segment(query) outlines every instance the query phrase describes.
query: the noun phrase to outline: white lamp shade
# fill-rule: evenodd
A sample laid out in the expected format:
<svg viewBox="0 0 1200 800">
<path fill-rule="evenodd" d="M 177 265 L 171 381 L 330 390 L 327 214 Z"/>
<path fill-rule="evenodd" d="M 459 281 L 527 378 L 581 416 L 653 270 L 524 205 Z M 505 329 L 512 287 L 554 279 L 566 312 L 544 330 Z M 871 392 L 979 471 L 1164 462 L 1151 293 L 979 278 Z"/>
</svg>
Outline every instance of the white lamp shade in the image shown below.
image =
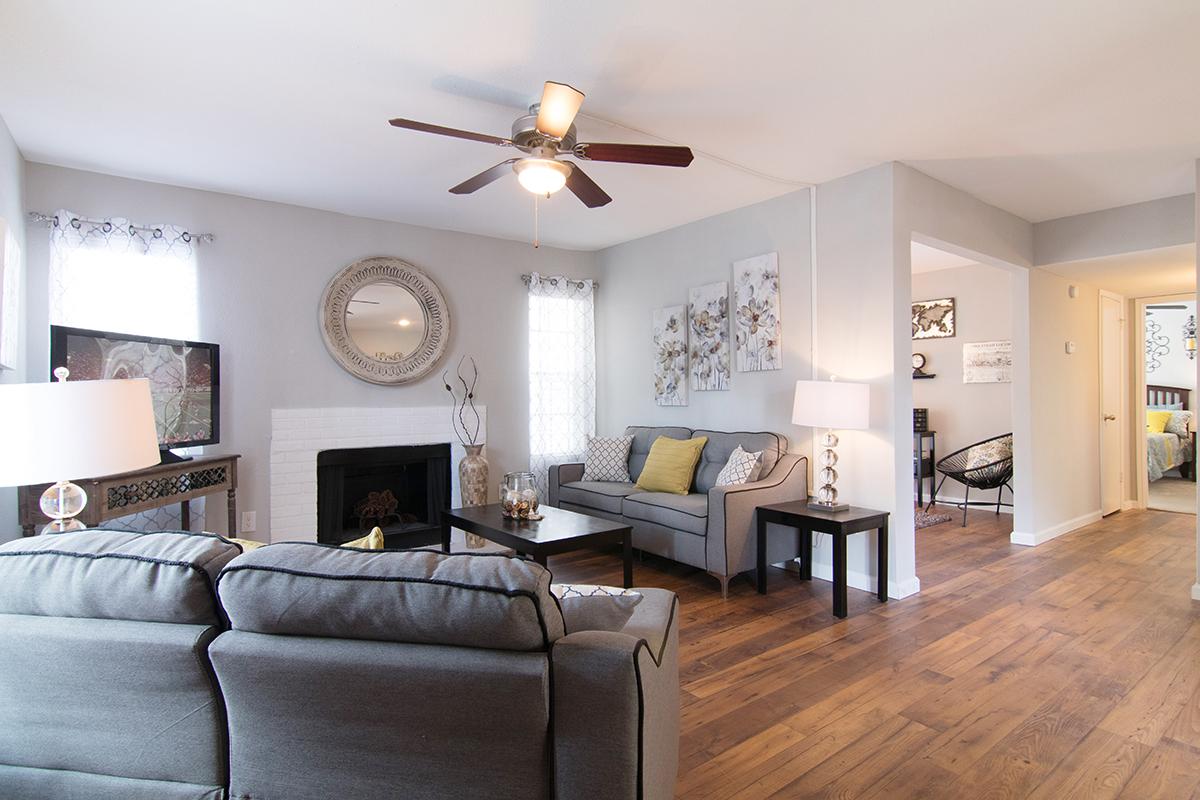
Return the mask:
<svg viewBox="0 0 1200 800">
<path fill-rule="evenodd" d="M 833 429 L 865 429 L 869 427 L 869 384 L 835 381 L 797 381 L 795 392 L 792 422 L 797 425 Z"/>
<path fill-rule="evenodd" d="M 127 379 L 0 385 L 0 486 L 27 485 L 104 476 L 146 467 L 161 462 L 149 383 L 147 379 Z"/>
</svg>

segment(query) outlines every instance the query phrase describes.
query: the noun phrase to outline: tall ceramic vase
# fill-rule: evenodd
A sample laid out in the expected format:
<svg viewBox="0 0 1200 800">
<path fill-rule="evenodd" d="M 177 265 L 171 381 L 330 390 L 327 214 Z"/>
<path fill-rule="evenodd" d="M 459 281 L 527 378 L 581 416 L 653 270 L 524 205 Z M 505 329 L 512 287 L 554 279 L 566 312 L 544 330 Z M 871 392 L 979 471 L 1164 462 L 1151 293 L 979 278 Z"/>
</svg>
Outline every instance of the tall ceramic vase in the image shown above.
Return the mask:
<svg viewBox="0 0 1200 800">
<path fill-rule="evenodd" d="M 488 485 L 488 462 L 482 454 L 483 444 L 465 445 L 466 455 L 460 462 L 459 469 L 461 502 L 464 507 L 483 505 L 487 504 Z M 468 533 L 466 537 L 466 547 L 471 548 L 482 548 L 487 541 L 482 537 Z"/>
</svg>

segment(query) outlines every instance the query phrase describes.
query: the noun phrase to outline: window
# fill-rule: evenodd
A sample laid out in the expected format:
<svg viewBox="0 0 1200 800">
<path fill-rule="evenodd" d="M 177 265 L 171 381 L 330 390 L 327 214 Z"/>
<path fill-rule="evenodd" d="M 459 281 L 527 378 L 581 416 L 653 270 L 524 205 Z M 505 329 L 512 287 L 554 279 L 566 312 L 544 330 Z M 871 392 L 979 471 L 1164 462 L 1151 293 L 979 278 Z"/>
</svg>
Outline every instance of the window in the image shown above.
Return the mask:
<svg viewBox="0 0 1200 800">
<path fill-rule="evenodd" d="M 139 227 L 122 218 L 91 222 L 63 210 L 55 216 L 51 238 L 50 281 L 50 320 L 52 324 L 169 338 L 196 339 L 199 333 L 196 262 L 190 234 L 174 226 Z"/>
<path fill-rule="evenodd" d="M 595 391 L 594 286 L 591 280 L 578 281 L 559 276 L 547 277 L 533 273 L 529 282 L 530 467 L 543 498 L 547 492 L 548 469 L 552 464 L 582 461 L 586 451 L 587 438 L 595 433 Z"/>
</svg>

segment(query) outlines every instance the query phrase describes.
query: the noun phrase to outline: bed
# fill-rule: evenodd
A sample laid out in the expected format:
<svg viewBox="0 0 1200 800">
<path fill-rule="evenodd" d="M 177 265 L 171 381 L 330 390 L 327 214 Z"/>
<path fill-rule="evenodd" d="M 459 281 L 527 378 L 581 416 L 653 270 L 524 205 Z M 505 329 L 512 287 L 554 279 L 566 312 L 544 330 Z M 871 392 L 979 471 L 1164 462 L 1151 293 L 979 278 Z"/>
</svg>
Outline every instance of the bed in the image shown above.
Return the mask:
<svg viewBox="0 0 1200 800">
<path fill-rule="evenodd" d="M 1194 432 L 1185 436 L 1170 432 L 1156 433 L 1147 431 L 1147 455 L 1148 477 L 1151 482 L 1158 480 L 1170 469 L 1178 468 L 1182 477 L 1196 481 L 1195 459 L 1196 451 Z M 1148 409 L 1157 408 L 1188 411 L 1189 388 L 1159 385 L 1147 385 L 1146 402 Z"/>
</svg>

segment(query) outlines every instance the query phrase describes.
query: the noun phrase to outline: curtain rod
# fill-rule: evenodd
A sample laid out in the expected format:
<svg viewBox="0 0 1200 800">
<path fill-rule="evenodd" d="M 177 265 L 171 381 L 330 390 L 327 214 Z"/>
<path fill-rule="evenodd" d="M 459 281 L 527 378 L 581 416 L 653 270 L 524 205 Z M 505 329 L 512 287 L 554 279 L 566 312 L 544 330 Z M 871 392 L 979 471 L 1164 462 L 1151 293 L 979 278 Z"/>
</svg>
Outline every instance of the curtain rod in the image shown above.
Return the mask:
<svg viewBox="0 0 1200 800">
<path fill-rule="evenodd" d="M 582 285 L 585 281 L 568 278 L 564 276 L 542 276 L 544 277 L 551 278 L 556 277 L 569 283 Z M 532 275 L 527 273 L 521 275 L 522 282 L 527 286 L 529 285 L 532 279 Z M 592 279 L 591 282 L 593 288 L 597 288 L 600 283 L 596 280 Z"/>
<path fill-rule="evenodd" d="M 56 223 L 56 216 L 38 212 L 29 212 L 28 216 L 31 221 L 51 227 Z M 197 240 L 210 243 L 215 241 L 215 236 L 210 233 L 195 234 L 185 231 L 184 235 L 185 241 Z M 72 221 L 97 227 L 101 227 L 110 223 L 106 221 L 75 217 Z M 161 235 L 160 229 L 134 225 L 129 225 L 130 229 L 147 233 Z"/>
</svg>

